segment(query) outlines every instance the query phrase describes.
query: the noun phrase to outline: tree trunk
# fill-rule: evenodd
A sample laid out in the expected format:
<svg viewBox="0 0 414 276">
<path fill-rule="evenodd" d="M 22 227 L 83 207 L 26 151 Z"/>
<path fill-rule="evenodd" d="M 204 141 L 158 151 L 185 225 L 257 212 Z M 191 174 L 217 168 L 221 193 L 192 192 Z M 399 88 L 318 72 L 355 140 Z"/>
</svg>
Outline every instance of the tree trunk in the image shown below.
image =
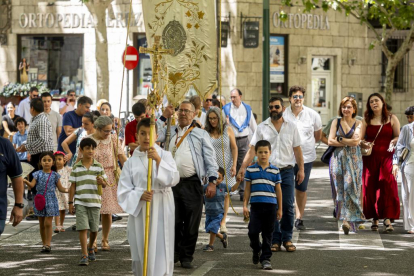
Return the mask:
<svg viewBox="0 0 414 276">
<path fill-rule="evenodd" d="M 395 58 L 388 58 L 386 71 L 385 90 L 385 100 L 388 104 L 392 105 L 392 97 L 394 85 L 395 73 L 398 62 L 396 62 Z"/>
<path fill-rule="evenodd" d="M 96 54 L 95 52 L 96 62 L 97 94 L 97 100 L 101 99 L 105 99 L 109 100 L 109 78 L 108 55 L 107 26 L 106 25 L 106 10 L 110 5 L 112 1 L 92 1 L 85 4 L 94 18 L 94 22 L 96 22 L 95 30 L 96 46 Z"/>
</svg>

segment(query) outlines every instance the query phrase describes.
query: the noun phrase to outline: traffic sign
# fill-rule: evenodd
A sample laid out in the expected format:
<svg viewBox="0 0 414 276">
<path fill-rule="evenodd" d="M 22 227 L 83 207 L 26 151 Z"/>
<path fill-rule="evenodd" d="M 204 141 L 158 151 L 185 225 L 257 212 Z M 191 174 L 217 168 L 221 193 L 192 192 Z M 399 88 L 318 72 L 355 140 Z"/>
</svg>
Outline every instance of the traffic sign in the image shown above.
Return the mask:
<svg viewBox="0 0 414 276">
<path fill-rule="evenodd" d="M 126 69 L 131 70 L 135 68 L 138 64 L 139 59 L 139 55 L 137 49 L 131 46 L 128 46 L 126 50 L 126 54 L 125 56 L 125 51 L 123 52 L 122 57 L 122 62 L 124 65 L 124 57 L 125 59 L 125 68 L 128 68 Z"/>
</svg>

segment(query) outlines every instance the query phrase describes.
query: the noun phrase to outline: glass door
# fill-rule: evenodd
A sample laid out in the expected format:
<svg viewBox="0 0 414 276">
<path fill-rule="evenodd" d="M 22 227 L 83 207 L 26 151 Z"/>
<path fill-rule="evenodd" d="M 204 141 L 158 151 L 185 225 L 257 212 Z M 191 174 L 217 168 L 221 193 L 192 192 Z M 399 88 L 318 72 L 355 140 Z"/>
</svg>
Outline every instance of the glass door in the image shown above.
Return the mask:
<svg viewBox="0 0 414 276">
<path fill-rule="evenodd" d="M 324 126 L 330 119 L 332 115 L 331 109 L 332 89 L 333 91 L 332 82 L 332 72 L 331 68 L 332 64 L 332 57 L 312 57 L 312 83 L 311 85 L 312 89 L 311 108 L 318 112 L 321 117 Z"/>
</svg>

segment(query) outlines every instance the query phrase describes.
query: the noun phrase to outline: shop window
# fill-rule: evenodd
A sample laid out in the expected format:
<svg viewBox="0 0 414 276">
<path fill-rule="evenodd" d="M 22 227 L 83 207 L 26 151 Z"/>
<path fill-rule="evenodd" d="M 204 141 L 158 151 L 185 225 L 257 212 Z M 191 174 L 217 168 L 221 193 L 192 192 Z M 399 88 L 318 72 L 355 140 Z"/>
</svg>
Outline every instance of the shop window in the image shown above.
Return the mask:
<svg viewBox="0 0 414 276">
<path fill-rule="evenodd" d="M 288 35 L 270 35 L 270 51 L 269 55 L 270 61 L 270 90 L 271 96 L 288 96 L 288 40 Z"/>
<path fill-rule="evenodd" d="M 402 60 L 398 64 L 395 72 L 394 81 L 394 92 L 408 92 L 409 70 L 409 52 L 407 52 Z M 387 41 L 387 46 L 390 51 L 394 53 L 398 50 L 404 41 L 405 37 L 399 38 L 392 38 Z M 382 80 L 382 89 L 385 90 L 385 82 L 386 70 L 388 61 L 384 53 L 382 53 L 382 74 L 381 72 Z"/>
<path fill-rule="evenodd" d="M 150 56 L 151 55 L 147 54 L 139 53 L 139 62 L 137 68 L 137 90 L 136 94 L 146 96 L 148 93 L 148 89 L 153 87 L 152 86 L 152 68 Z M 137 37 L 137 49 L 139 49 L 139 47 L 144 47 L 144 48 L 148 47 L 147 42 L 146 35 L 144 34 L 138 34 Z"/>
<path fill-rule="evenodd" d="M 51 94 L 56 95 L 71 89 L 75 90 L 77 95 L 84 95 L 83 70 L 83 35 L 73 35 L 51 36 L 39 35 L 31 36 L 21 35 L 18 42 L 19 64 L 24 58 L 29 66 L 27 72 L 27 77 L 22 75 L 20 71 L 18 78 L 20 82 L 39 82 L 43 83 L 51 90 Z"/>
</svg>

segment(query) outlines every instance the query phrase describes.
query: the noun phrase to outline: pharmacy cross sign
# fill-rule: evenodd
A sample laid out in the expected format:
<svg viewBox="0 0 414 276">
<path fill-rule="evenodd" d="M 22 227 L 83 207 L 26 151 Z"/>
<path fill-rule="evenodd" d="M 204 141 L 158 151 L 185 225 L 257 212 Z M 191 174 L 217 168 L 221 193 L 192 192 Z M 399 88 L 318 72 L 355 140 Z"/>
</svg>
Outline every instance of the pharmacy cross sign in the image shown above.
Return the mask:
<svg viewBox="0 0 414 276">
<path fill-rule="evenodd" d="M 135 68 L 138 64 L 139 59 L 139 55 L 137 49 L 131 46 L 128 46 L 126 50 L 126 55 L 124 50 L 122 57 L 122 63 L 125 64 L 125 68 L 129 70 L 131 70 Z M 124 60 L 125 58 L 125 62 Z"/>
</svg>

